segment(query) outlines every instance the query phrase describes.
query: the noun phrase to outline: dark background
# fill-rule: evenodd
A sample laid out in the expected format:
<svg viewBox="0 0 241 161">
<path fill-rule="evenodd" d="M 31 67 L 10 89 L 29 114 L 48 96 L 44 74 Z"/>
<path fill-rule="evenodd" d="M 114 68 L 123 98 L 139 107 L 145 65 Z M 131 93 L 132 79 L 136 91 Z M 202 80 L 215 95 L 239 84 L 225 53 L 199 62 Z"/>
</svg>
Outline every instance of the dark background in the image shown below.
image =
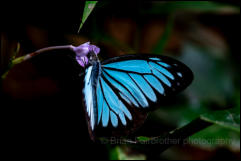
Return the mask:
<svg viewBox="0 0 241 161">
<path fill-rule="evenodd" d="M 16 57 L 27 54 L 44 47 L 69 44 L 78 45 L 88 41 L 98 45 L 101 49 L 101 58 L 104 59 L 128 53 L 158 53 L 158 50 L 153 49 L 162 35 L 171 15 L 175 16 L 174 26 L 163 51 L 168 55 L 177 58 L 190 66 L 197 76 L 194 85 L 183 94 L 179 95 L 163 109 L 166 113 L 162 112 L 153 114 L 153 119 L 149 119 L 137 133 L 144 136 L 156 136 L 180 126 L 181 119 L 188 121 L 189 117 L 179 117 L 185 111 L 177 105 L 184 105 L 186 110 L 192 107 L 206 106 L 208 110 L 213 109 L 223 109 L 234 105 L 237 98 L 236 93 L 240 93 L 240 67 L 239 32 L 240 28 L 239 21 L 239 11 L 215 9 L 199 10 L 182 8 L 182 10 L 174 9 L 168 3 L 163 6 L 159 4 L 160 9 L 154 9 L 158 2 L 99 2 L 81 30 L 80 34 L 77 34 L 84 7 L 84 2 L 63 2 L 49 3 L 29 2 L 24 4 L 19 1 L 1 5 L 1 62 L 0 71 L 1 75 L 7 70 L 9 61 L 16 49 L 17 43 L 20 43 L 20 50 Z M 6 80 L 1 82 L 1 113 L 3 120 L 2 132 L 3 152 L 9 157 L 37 158 L 50 156 L 54 158 L 70 157 L 99 159 L 104 158 L 109 158 L 109 152 L 112 147 L 108 145 L 94 144 L 89 138 L 84 115 L 82 110 L 81 93 L 81 81 L 78 76 L 80 70 L 76 64 L 71 58 L 71 53 L 67 52 L 37 57 L 27 62 L 15 66 L 10 72 Z M 240 151 L 235 150 L 225 147 L 217 147 L 212 150 L 208 150 L 190 145 L 178 146 L 163 154 L 145 154 L 147 158 L 166 159 L 178 158 L 189 159 L 210 159 L 228 157 L 238 159 Z M 224 5 L 240 6 L 238 1 L 220 3 Z M 179 121 L 174 119 L 175 113 L 170 113 L 177 107 Z M 205 54 L 195 54 L 197 48 Z M 164 114 L 173 114 L 173 118 Z M 189 60 L 184 54 L 189 53 Z M 191 115 L 192 120 L 197 115 Z M 189 114 L 194 111 L 193 108 Z"/>
</svg>

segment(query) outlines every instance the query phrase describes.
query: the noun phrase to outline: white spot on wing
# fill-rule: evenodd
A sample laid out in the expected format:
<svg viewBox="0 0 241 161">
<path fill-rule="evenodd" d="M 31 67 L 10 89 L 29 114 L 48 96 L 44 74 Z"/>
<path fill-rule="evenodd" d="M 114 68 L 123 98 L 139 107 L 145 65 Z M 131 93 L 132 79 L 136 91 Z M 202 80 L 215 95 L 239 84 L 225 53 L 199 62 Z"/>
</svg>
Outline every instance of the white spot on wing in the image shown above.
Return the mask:
<svg viewBox="0 0 241 161">
<path fill-rule="evenodd" d="M 182 73 L 178 72 L 177 75 L 180 77 L 182 77 Z"/>
</svg>

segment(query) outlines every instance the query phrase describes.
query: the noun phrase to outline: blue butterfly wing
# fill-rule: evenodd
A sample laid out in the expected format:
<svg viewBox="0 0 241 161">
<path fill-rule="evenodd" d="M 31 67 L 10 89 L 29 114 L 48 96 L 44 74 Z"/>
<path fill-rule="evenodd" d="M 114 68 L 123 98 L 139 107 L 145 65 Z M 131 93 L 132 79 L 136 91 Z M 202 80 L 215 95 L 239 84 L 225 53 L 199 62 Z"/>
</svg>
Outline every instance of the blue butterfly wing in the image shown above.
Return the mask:
<svg viewBox="0 0 241 161">
<path fill-rule="evenodd" d="M 152 55 L 125 55 L 127 56 L 118 57 L 102 62 L 101 76 L 99 78 L 96 90 L 97 92 L 97 98 L 98 124 L 102 124 L 102 127 L 106 127 L 110 124 L 114 127 L 118 127 L 121 123 L 123 126 L 127 126 L 127 121 L 133 121 L 133 115 L 130 108 L 146 109 L 156 104 L 160 101 L 160 98 L 174 94 L 184 89 L 192 82 L 193 76 L 191 70 L 182 63 L 178 61 L 168 57 Z"/>
<path fill-rule="evenodd" d="M 83 93 L 84 95 L 85 109 L 87 116 L 89 124 L 90 122 L 89 128 L 93 131 L 96 125 L 97 110 L 96 109 L 94 106 L 96 106 L 94 95 L 94 90 L 93 79 L 92 74 L 93 66 L 89 66 L 86 70 L 85 73 L 84 84 Z"/>
<path fill-rule="evenodd" d="M 103 127 L 107 127 L 110 120 L 114 127 L 117 127 L 118 125 L 118 119 L 119 117 L 123 125 L 126 125 L 126 120 L 125 115 L 129 120 L 130 118 L 131 121 L 132 117 L 128 109 L 127 108 L 119 98 L 119 96 L 113 89 L 109 84 L 109 81 L 113 81 L 111 79 L 107 80 L 108 76 L 107 77 L 103 77 L 103 75 L 99 80 L 99 82 L 97 88 L 97 99 L 98 119 L 98 125 L 101 121 Z M 112 82 L 113 84 L 116 82 Z M 103 97 L 103 102 L 102 100 Z"/>
</svg>

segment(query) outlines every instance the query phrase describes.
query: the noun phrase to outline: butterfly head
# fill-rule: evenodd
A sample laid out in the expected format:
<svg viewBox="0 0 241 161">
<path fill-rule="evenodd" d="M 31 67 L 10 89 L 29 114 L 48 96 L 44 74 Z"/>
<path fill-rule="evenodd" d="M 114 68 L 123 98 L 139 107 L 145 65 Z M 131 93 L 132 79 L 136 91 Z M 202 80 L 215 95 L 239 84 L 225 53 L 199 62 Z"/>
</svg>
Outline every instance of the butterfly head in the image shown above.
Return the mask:
<svg viewBox="0 0 241 161">
<path fill-rule="evenodd" d="M 100 48 L 96 47 L 98 46 L 92 45 L 91 46 L 90 42 L 87 42 L 83 44 L 82 44 L 77 47 L 73 47 L 73 50 L 76 54 L 76 59 L 79 64 L 83 67 L 85 67 L 89 64 L 91 64 L 96 61 L 98 61 L 98 56 L 97 56 L 100 51 Z"/>
</svg>

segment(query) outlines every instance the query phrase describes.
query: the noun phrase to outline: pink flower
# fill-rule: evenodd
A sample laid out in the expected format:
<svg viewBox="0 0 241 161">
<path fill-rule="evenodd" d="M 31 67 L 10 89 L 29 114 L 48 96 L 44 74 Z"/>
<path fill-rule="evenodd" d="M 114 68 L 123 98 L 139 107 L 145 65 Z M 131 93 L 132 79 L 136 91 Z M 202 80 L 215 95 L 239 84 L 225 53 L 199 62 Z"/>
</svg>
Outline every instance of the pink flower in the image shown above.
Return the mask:
<svg viewBox="0 0 241 161">
<path fill-rule="evenodd" d="M 86 67 L 84 66 L 88 65 L 88 63 L 89 61 L 87 56 L 89 52 L 93 52 L 97 55 L 100 51 L 100 48 L 96 47 L 98 46 L 92 45 L 91 46 L 90 42 L 87 42 L 83 44 L 82 44 L 77 47 L 73 47 L 73 50 L 76 54 L 76 59 L 79 64 L 83 67 Z"/>
</svg>

